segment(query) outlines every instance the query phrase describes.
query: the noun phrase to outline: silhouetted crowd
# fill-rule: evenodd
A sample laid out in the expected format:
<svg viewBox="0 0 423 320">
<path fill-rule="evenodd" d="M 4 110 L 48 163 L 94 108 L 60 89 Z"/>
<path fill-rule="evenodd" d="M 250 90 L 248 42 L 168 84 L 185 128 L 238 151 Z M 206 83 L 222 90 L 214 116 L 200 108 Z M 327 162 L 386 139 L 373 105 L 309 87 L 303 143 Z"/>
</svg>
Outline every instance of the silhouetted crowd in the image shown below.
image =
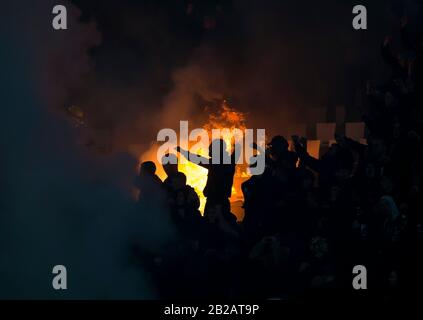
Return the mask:
<svg viewBox="0 0 423 320">
<path fill-rule="evenodd" d="M 172 244 L 165 254 L 148 258 L 145 262 L 158 285 L 160 298 L 242 298 L 291 299 L 300 297 L 315 288 L 334 288 L 352 291 L 353 267 L 360 264 L 367 268 L 368 289 L 387 297 L 401 289 L 420 288 L 423 284 L 423 206 L 421 185 L 423 170 L 422 117 L 423 37 L 411 35 L 407 21 L 403 19 L 401 25 L 401 35 L 404 51 L 397 55 L 392 52 L 390 38 L 386 38 L 381 48 L 381 55 L 392 73 L 389 81 L 378 86 L 367 85 L 367 98 L 363 118 L 366 128 L 366 145 L 337 134 L 336 140 L 318 160 L 307 153 L 307 139 L 293 135 L 293 147 L 290 151 L 288 140 L 281 136 L 274 136 L 265 151 L 266 166 L 263 174 L 253 176 L 243 183 L 245 218 L 239 224 L 231 213 L 229 200 L 235 171 L 235 164 L 214 164 L 202 165 L 208 169 L 208 181 L 203 195 L 208 199 L 203 217 L 199 210 L 200 202 L 197 194 L 186 182 L 186 176 L 178 170 L 177 164 L 163 164 L 168 178 L 163 183 L 156 175 L 154 162 L 143 162 L 136 184 L 140 190 L 139 205 L 163 203 L 179 232 L 178 242 Z M 189 160 L 192 156 L 189 152 L 178 148 L 178 152 Z M 226 149 L 223 141 L 212 141 L 220 144 L 222 155 Z"/>
</svg>

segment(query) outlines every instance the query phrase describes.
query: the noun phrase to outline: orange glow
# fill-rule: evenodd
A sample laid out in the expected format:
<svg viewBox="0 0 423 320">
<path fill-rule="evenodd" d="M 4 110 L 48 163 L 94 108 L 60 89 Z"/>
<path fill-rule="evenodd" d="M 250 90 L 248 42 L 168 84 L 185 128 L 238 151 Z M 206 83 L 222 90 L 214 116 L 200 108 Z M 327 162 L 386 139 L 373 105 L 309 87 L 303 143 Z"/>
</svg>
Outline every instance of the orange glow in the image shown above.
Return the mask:
<svg viewBox="0 0 423 320">
<path fill-rule="evenodd" d="M 218 111 L 209 115 L 207 122 L 202 126 L 209 134 L 210 141 L 212 141 L 212 129 L 230 129 L 226 131 L 222 130 L 220 137 L 226 142 L 228 152 L 231 152 L 235 140 L 233 132 L 235 128 L 242 131 L 246 130 L 245 121 L 245 114 L 237 111 L 226 104 L 225 100 Z M 204 214 L 206 199 L 202 192 L 206 184 L 208 171 L 204 168 L 198 165 L 185 161 L 182 164 L 180 160 L 178 166 L 178 170 L 184 173 L 187 177 L 187 184 L 194 188 L 200 199 L 200 211 Z M 243 216 L 243 212 L 241 205 L 244 199 L 241 189 L 241 183 L 251 177 L 247 171 L 247 164 L 241 164 L 236 166 L 236 171 L 234 179 L 234 184 L 232 188 L 232 195 L 230 199 L 231 203 L 232 212 L 236 215 L 238 220 L 242 220 Z M 166 175 L 161 164 L 157 161 L 157 156 L 158 144 L 153 144 L 148 151 L 141 155 L 140 161 L 154 161 L 156 165 L 157 169 L 156 173 L 162 181 L 166 179 Z M 208 146 L 204 146 L 195 152 L 208 158 Z M 190 143 L 188 147 L 192 147 L 194 143 Z M 179 159 L 182 156 L 178 155 Z"/>
<path fill-rule="evenodd" d="M 194 188 L 200 199 L 200 210 L 203 214 L 204 211 L 206 199 L 203 194 L 203 190 L 206 184 L 208 170 L 190 162 L 184 164 L 178 163 L 178 170 L 184 173 L 187 177 L 187 184 Z M 204 151 L 202 152 L 198 152 L 202 155 L 206 155 Z"/>
</svg>

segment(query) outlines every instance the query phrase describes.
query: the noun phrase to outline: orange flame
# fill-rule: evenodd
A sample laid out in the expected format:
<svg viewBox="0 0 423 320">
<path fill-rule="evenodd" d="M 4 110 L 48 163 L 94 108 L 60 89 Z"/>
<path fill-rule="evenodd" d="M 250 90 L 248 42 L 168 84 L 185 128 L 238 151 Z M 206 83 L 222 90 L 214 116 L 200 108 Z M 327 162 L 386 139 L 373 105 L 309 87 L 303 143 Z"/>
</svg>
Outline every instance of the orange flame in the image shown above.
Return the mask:
<svg viewBox="0 0 423 320">
<path fill-rule="evenodd" d="M 225 100 L 218 111 L 209 115 L 208 120 L 203 127 L 209 134 L 209 138 L 211 142 L 213 129 L 222 129 L 221 133 L 221 137 L 226 143 L 228 152 L 231 152 L 234 140 L 234 130 L 237 129 L 243 131 L 246 129 L 245 122 L 245 114 L 234 109 L 228 106 Z M 207 181 L 207 169 L 187 161 L 183 163 L 179 161 L 178 166 L 178 170 L 184 173 L 187 177 L 187 184 L 193 187 L 197 193 L 200 199 L 200 211 L 204 214 L 206 199 L 202 193 Z M 234 181 L 234 185 L 232 189 L 232 196 L 230 200 L 232 204 L 232 212 L 237 216 L 238 220 L 242 220 L 243 214 L 241 207 L 243 199 L 241 188 L 241 183 L 246 180 L 249 176 L 246 165 L 237 165 Z M 155 162 L 157 167 L 157 174 L 162 181 L 167 177 L 161 165 L 156 159 L 157 145 L 153 145 L 150 149 L 140 157 L 143 162 L 149 160 Z M 208 145 L 195 151 L 200 155 L 208 157 Z"/>
</svg>

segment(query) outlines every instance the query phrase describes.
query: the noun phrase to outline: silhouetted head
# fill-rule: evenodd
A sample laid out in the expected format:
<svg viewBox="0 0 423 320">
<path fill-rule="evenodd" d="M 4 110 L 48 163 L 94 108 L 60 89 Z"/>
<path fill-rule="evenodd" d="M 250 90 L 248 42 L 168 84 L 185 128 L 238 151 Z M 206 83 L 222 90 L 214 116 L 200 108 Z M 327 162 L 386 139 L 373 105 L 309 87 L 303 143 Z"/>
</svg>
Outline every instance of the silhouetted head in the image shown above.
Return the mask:
<svg viewBox="0 0 423 320">
<path fill-rule="evenodd" d="M 209 155 L 212 159 L 213 157 L 213 150 L 217 150 L 214 152 L 219 152 L 220 159 L 223 159 L 223 155 L 227 154 L 227 150 L 226 152 L 227 147 L 226 142 L 222 139 L 214 139 L 209 146 Z M 219 162 L 222 163 L 223 163 L 223 161 Z"/>
<path fill-rule="evenodd" d="M 178 159 L 176 155 L 174 154 L 165 154 L 161 160 L 162 165 L 164 170 L 168 177 L 175 175 L 177 172 L 178 174 Z"/>
<path fill-rule="evenodd" d="M 155 175 L 156 169 L 156 165 L 151 161 L 147 161 L 142 163 L 141 162 L 140 169 L 140 176 L 142 176 Z"/>
<path fill-rule="evenodd" d="M 178 190 L 186 186 L 186 183 L 187 179 L 185 174 L 181 172 L 177 172 L 173 177 L 172 182 L 172 187 L 176 190 Z"/>
<path fill-rule="evenodd" d="M 272 155 L 279 156 L 285 152 L 289 151 L 288 150 L 289 144 L 287 140 L 282 136 L 280 135 L 276 135 L 278 136 L 274 136 L 271 141 L 268 145 L 272 154 Z"/>
</svg>

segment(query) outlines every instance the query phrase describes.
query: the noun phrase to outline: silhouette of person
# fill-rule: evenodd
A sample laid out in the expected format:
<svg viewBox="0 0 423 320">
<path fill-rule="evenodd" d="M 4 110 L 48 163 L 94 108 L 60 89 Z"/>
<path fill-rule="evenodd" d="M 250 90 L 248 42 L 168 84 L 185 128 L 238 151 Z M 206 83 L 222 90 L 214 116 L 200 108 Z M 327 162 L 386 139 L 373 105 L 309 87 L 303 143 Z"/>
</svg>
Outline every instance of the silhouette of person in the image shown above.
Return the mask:
<svg viewBox="0 0 423 320">
<path fill-rule="evenodd" d="M 141 162 L 139 174 L 135 179 L 134 183 L 135 187 L 139 190 L 138 203 L 147 202 L 149 203 L 163 200 L 163 184 L 159 177 L 155 174 L 156 172 L 156 165 L 151 161 L 147 161 L 142 163 Z"/>
<path fill-rule="evenodd" d="M 295 152 L 289 151 L 289 144 L 287 140 L 282 136 L 278 135 L 273 137 L 271 141 L 268 145 L 268 162 L 271 158 L 271 161 L 274 167 L 281 167 L 287 169 L 294 169 L 298 158 Z"/>
<path fill-rule="evenodd" d="M 177 172 L 172 178 L 171 189 L 169 193 L 169 202 L 173 216 L 175 222 L 185 222 L 185 224 L 190 225 L 199 221 L 197 220 L 202 218 L 199 210 L 200 205 L 200 201 L 198 196 L 194 189 L 190 186 L 186 184 L 186 175 L 181 172 Z"/>
<path fill-rule="evenodd" d="M 209 146 L 209 155 L 212 155 L 209 159 L 182 149 L 178 146 L 176 150 L 182 154 L 188 160 L 201 166 L 208 170 L 207 182 L 205 187 L 203 193 L 207 199 L 204 214 L 206 217 L 211 210 L 220 210 L 225 218 L 232 219 L 236 218 L 230 213 L 230 203 L 229 199 L 231 196 L 236 164 L 237 160 L 235 152 L 236 148 L 234 148 L 234 152 L 230 155 L 226 150 L 226 142 L 222 139 L 214 139 Z M 196 158 L 195 162 L 192 160 Z"/>
<path fill-rule="evenodd" d="M 281 135 L 277 135 L 268 143 L 265 151 L 254 142 L 251 146 L 261 154 L 265 154 L 266 167 L 264 173 L 260 176 L 253 176 L 241 185 L 245 200 L 244 206 L 245 210 L 245 215 L 243 223 L 247 232 L 255 237 L 261 233 L 271 233 L 278 228 L 277 221 L 287 216 L 280 214 L 281 211 L 285 212 L 288 210 L 281 210 L 286 207 L 290 196 L 293 191 L 297 157 L 296 153 L 289 150 L 289 145 L 287 140 Z"/>
<path fill-rule="evenodd" d="M 167 176 L 163 183 L 167 191 L 171 190 L 174 178 L 176 177 L 179 172 L 178 169 L 178 160 L 176 155 L 174 154 L 165 154 L 161 160 L 162 166 Z"/>
</svg>

